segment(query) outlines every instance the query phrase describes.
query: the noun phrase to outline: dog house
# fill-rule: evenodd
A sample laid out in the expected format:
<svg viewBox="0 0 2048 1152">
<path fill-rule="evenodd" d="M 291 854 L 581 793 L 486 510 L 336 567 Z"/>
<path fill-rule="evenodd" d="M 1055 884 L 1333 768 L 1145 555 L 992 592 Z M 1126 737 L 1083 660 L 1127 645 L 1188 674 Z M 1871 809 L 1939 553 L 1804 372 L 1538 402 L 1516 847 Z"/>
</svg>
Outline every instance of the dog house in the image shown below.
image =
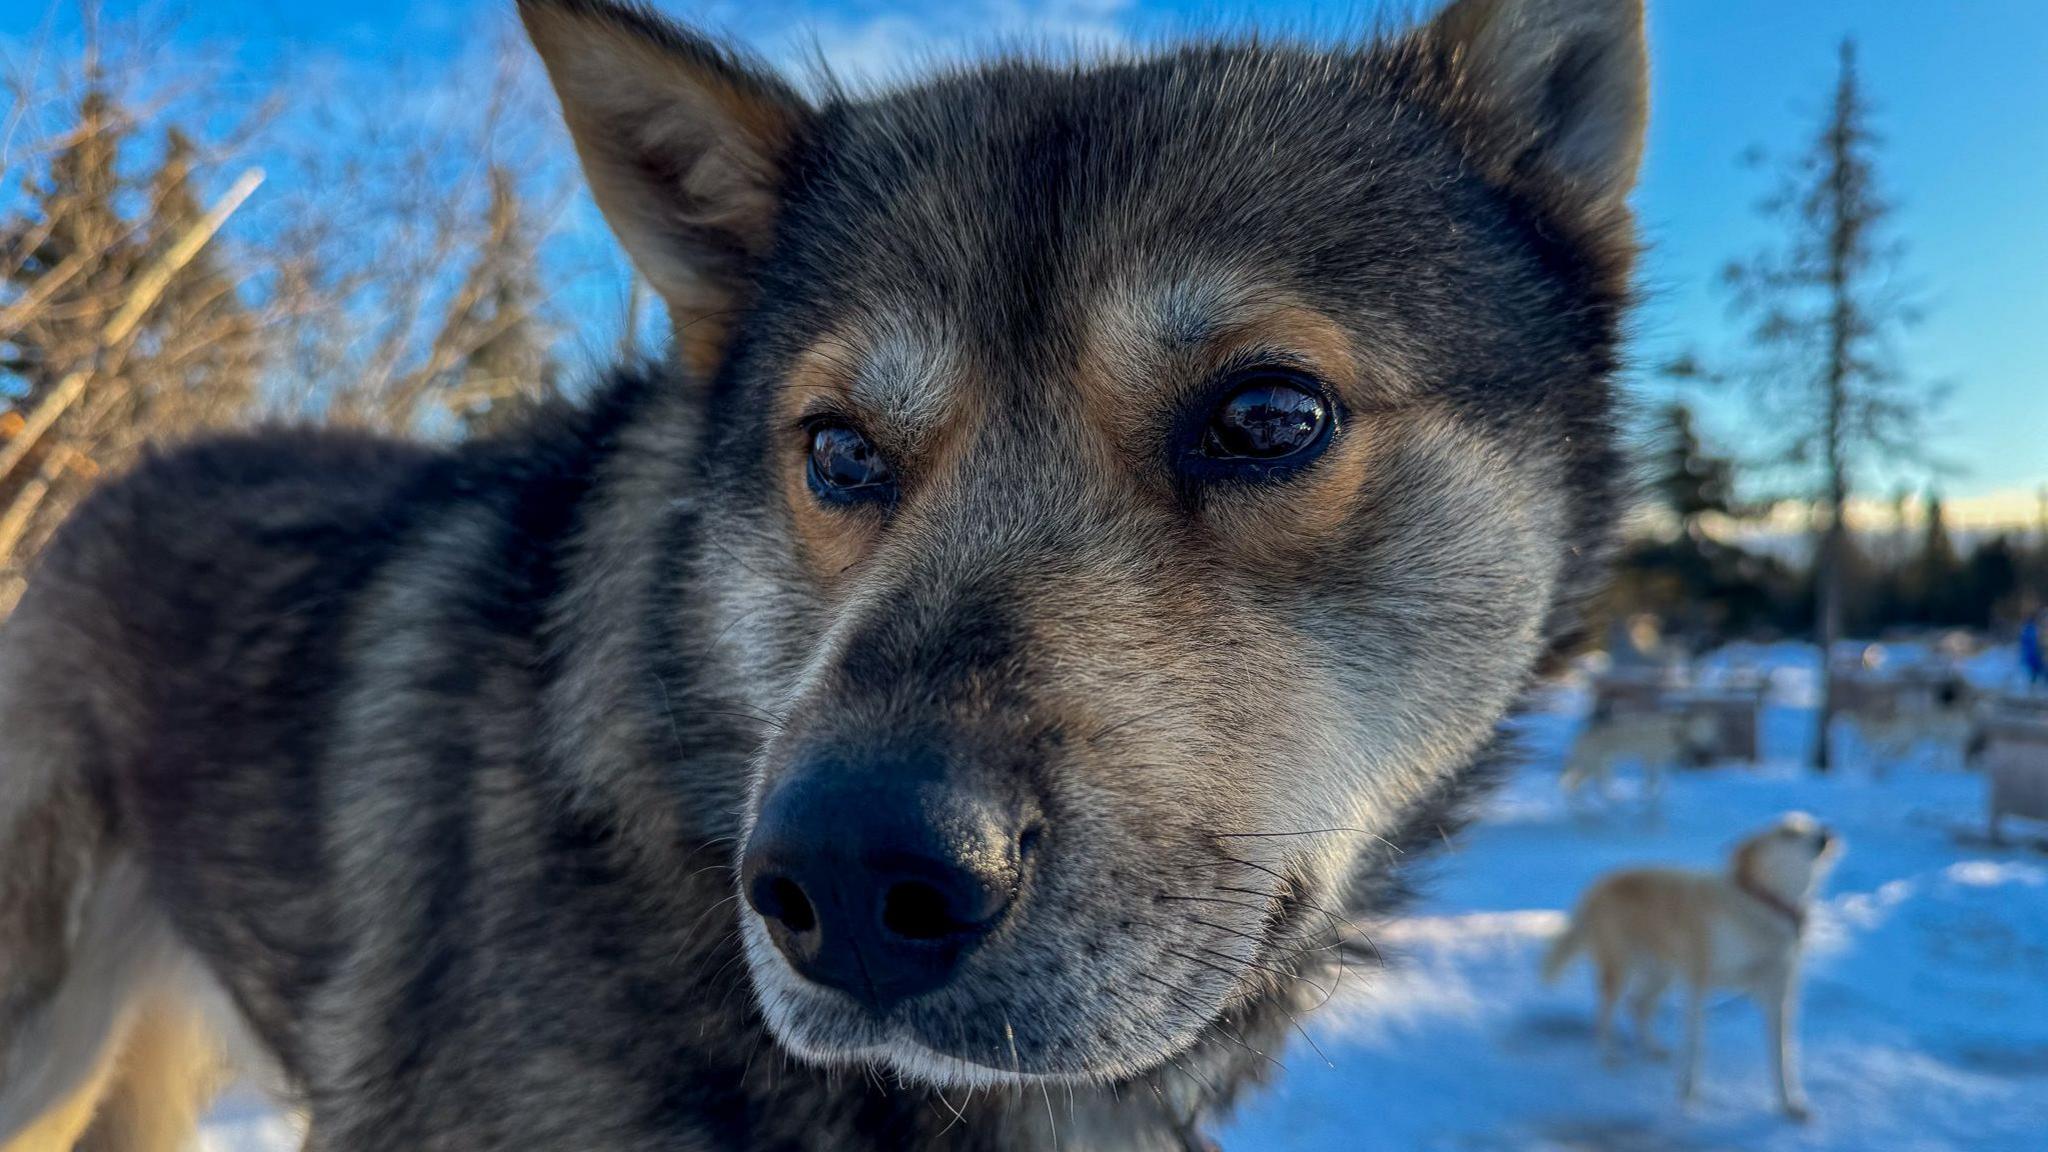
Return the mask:
<svg viewBox="0 0 2048 1152">
<path fill-rule="evenodd" d="M 1591 685 L 1595 715 L 1618 716 L 1653 714 L 1664 710 L 1667 696 L 1682 683 L 1679 669 L 1652 665 L 1642 665 L 1613 669 L 1597 677 Z"/>
<path fill-rule="evenodd" d="M 1888 720 L 1905 710 L 1905 698 L 1917 694 L 1900 680 L 1878 676 L 1859 670 L 1854 671 L 1837 668 L 1830 673 L 1830 689 L 1837 713 L 1877 720 Z"/>
<path fill-rule="evenodd" d="M 1758 684 L 1691 690 L 1673 694 L 1670 702 L 1688 718 L 1687 731 L 1712 733 L 1708 743 L 1694 752 L 1708 763 L 1756 763 L 1761 759 L 1759 719 L 1765 695 L 1765 685 Z M 1696 718 L 1703 722 L 1696 726 L 1691 722 Z"/>
<path fill-rule="evenodd" d="M 1994 840 L 2000 839 L 2003 820 L 2008 816 L 2048 822 L 2048 696 L 2005 697 L 1995 704 L 1985 722 L 1986 745 L 1982 759 L 1989 786 L 1989 833 Z"/>
<path fill-rule="evenodd" d="M 1883 674 L 1862 669 L 1837 666 L 1829 675 L 1838 713 L 1874 720 L 1889 720 L 1904 715 L 1927 715 L 1968 705 L 1966 684 L 1952 670 L 1938 667 L 1919 667 Z"/>
</svg>

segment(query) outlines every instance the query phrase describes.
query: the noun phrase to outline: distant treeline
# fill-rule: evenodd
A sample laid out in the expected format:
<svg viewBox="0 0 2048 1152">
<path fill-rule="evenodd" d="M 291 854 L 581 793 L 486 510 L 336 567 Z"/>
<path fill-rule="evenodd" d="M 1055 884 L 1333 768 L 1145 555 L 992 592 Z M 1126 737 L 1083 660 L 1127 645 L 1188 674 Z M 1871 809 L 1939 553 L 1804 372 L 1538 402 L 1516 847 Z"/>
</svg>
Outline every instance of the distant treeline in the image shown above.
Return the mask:
<svg viewBox="0 0 2048 1152">
<path fill-rule="evenodd" d="M 1694 431 L 1691 411 L 1680 403 L 1666 408 L 1643 456 L 1647 499 L 1654 513 L 1626 544 L 1607 608 L 1613 615 L 1655 614 L 1672 631 L 1703 640 L 1814 635 L 1817 603 L 1813 565 L 1716 537 L 1705 524 L 1762 512 L 1735 503 L 1735 463 L 1706 451 Z M 1855 637 L 1929 628 L 2010 629 L 2048 603 L 2048 524 L 1975 538 L 1970 546 L 1961 548 L 1946 524 L 1939 497 L 1928 499 L 1924 514 L 1908 519 L 1904 497 L 1895 500 L 1894 524 L 1878 531 L 1851 534 L 1842 556 L 1844 631 Z"/>
</svg>

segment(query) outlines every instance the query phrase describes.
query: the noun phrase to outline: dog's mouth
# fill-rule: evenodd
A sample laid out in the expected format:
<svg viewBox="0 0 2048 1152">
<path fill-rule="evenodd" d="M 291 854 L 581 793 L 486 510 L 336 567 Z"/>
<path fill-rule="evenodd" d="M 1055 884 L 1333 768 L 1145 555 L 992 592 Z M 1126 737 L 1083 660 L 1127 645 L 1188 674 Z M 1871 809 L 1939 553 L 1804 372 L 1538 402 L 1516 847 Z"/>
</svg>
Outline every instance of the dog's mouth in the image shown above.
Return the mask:
<svg viewBox="0 0 2048 1152">
<path fill-rule="evenodd" d="M 1805 835 L 1815 860 L 1824 860 L 1840 853 L 1844 847 L 1843 838 L 1830 827 L 1817 824 Z"/>
<path fill-rule="evenodd" d="M 1301 952 L 1267 943 L 1279 919 L 1231 917 L 1240 905 L 1249 913 L 1268 907 L 1251 896 L 1167 898 L 1105 909 L 1097 898 L 1106 876 L 1079 879 L 1043 865 L 1037 843 L 1026 842 L 1012 908 L 986 930 L 976 917 L 989 908 L 947 912 L 943 884 L 911 886 L 925 917 L 892 922 L 912 935 L 929 928 L 929 938 L 886 941 L 892 900 L 883 895 L 873 931 L 855 937 L 842 962 L 790 932 L 788 908 L 748 906 L 741 914 L 741 938 L 757 1002 L 771 1034 L 790 1055 L 823 1067 L 874 1067 L 909 1082 L 947 1087 L 1124 1082 L 1158 1069 L 1197 1045 L 1231 1012 L 1268 984 L 1282 957 Z M 831 895 L 795 922 L 802 928 L 846 914 L 847 902 Z M 864 880 L 850 880 L 842 892 L 859 889 Z"/>
<path fill-rule="evenodd" d="M 756 1000 L 770 1033 L 787 1053 L 818 1067 L 873 1068 L 905 1082 L 948 1088 L 1127 1083 L 1169 1066 L 1211 1039 L 1234 1046 L 1243 1035 L 1231 1021 L 1265 996 L 1294 990 L 1285 977 L 1297 969 L 1317 988 L 1305 966 L 1327 960 L 1339 944 L 1315 936 L 1317 900 L 1298 900 L 1292 888 L 1261 900 L 1240 869 L 1231 868 L 1218 883 L 1228 896 L 1177 894 L 1145 902 L 1156 915 L 1079 906 L 1098 885 L 1071 881 L 1028 886 L 1023 909 L 988 941 L 964 950 L 965 960 L 947 981 L 909 995 L 881 981 L 879 993 L 865 985 L 838 986 L 819 980 L 792 956 L 768 919 L 750 910 L 742 913 L 742 939 Z M 1231 915 L 1239 908 L 1260 914 L 1239 923 Z"/>
<path fill-rule="evenodd" d="M 833 710 L 820 708 L 821 719 L 792 720 L 763 753 L 736 860 L 741 936 L 758 1008 L 779 1046 L 809 1064 L 879 1067 L 909 1081 L 966 1086 L 1039 1082 L 1116 1083 L 1153 1072 L 1211 1037 L 1219 1023 L 1284 986 L 1293 970 L 1320 967 L 1330 951 L 1297 946 L 1329 917 L 1318 898 L 1339 882 L 1352 827 L 1302 837 L 1251 805 L 1201 797 L 1118 806 L 1104 780 L 1134 770 L 1104 753 L 1052 773 L 1035 745 L 1025 763 L 982 730 L 849 732 Z"/>
<path fill-rule="evenodd" d="M 761 931 L 749 929 L 745 941 L 756 997 L 772 1034 L 787 1052 L 806 1062 L 827 1067 L 874 1067 L 910 1082 L 968 1088 L 1032 1084 L 1097 1084 L 1123 1081 L 1158 1068 L 1196 1045 L 1221 1016 L 1230 998 L 1217 994 L 1206 1010 L 1194 1011 L 1187 998 L 1196 991 L 1178 983 L 1170 1004 L 1147 1003 L 1138 1010 L 1084 982 L 1066 987 L 1051 973 L 1031 987 L 1007 991 L 962 989 L 919 1001 L 905 1001 L 880 1012 L 835 989 L 822 987 L 795 973 Z"/>
<path fill-rule="evenodd" d="M 899 1008 L 882 1017 L 832 990 L 820 988 L 781 968 L 778 959 L 752 957 L 756 992 L 771 1031 L 784 1049 L 802 1061 L 824 1067 L 867 1067 L 886 1071 L 898 1079 L 943 1087 L 981 1088 L 1035 1083 L 1066 1084 L 1092 1083 L 1109 1077 L 1109 1070 L 1084 1066 L 1044 1065 L 1028 1056 L 1012 1022 L 999 1021 L 1000 1043 L 987 1047 L 963 1045 L 957 1033 L 949 1042 L 934 1034 L 943 1030 L 915 1009 Z"/>
</svg>

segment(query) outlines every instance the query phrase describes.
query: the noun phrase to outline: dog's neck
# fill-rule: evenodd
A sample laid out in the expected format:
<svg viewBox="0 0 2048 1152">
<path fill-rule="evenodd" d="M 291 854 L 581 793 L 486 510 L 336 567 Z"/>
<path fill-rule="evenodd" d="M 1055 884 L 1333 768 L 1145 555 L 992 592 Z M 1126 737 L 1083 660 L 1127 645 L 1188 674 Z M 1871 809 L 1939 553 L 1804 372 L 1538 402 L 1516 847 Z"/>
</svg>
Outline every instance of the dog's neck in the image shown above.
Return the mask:
<svg viewBox="0 0 2048 1152">
<path fill-rule="evenodd" d="M 1737 889 L 1768 910 L 1788 925 L 1795 935 L 1803 935 L 1807 920 L 1807 913 L 1803 907 L 1770 890 L 1751 876 L 1747 870 L 1739 870 L 1733 880 Z"/>
</svg>

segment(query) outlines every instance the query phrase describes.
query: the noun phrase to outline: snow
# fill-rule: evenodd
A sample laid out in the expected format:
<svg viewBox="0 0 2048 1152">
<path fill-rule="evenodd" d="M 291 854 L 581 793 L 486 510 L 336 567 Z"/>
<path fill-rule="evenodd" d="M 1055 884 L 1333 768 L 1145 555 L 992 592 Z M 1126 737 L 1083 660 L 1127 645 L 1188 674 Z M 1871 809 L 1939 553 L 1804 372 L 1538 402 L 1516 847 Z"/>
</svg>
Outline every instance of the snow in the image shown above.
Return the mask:
<svg viewBox="0 0 2048 1152">
<path fill-rule="evenodd" d="M 1762 725 L 1766 764 L 1671 774 L 1658 818 L 1647 818 L 1623 780 L 1616 810 L 1593 819 L 1567 810 L 1555 781 L 1585 702 L 1568 686 L 1523 725 L 1529 763 L 1491 802 L 1485 820 L 1422 865 L 1427 896 L 1409 916 L 1373 933 L 1388 964 L 1347 970 L 1327 1005 L 1304 1021 L 1315 1047 L 1299 1041 L 1277 1055 L 1287 1070 L 1218 1135 L 1230 1152 L 1390 1150 L 1577 1152 L 2040 1152 L 2048 1147 L 2048 856 L 2039 844 L 1996 847 L 1981 840 L 1984 780 L 1928 763 L 1848 766 L 1824 779 L 1798 769 L 1811 737 L 1818 662 L 1811 650 L 1788 645 L 1714 654 L 1699 663 L 1703 678 L 1760 669 L 1774 688 Z M 1654 861 L 1714 868 L 1745 832 L 1793 808 L 1814 813 L 1847 837 L 1848 850 L 1812 920 L 1801 1037 L 1812 1121 L 1796 1126 L 1776 1113 L 1759 1010 L 1731 995 L 1709 1007 L 1699 1101 L 1688 1111 L 1677 1104 L 1674 1066 L 1639 1057 L 1611 1070 L 1593 1052 L 1591 979 L 1582 963 L 1551 988 L 1537 978 L 1538 958 L 1581 888 L 1607 869 Z M 206 1131 L 205 1152 L 264 1152 L 296 1147 L 292 1126 L 244 1094 L 218 1108 Z M 1663 1041 L 1677 1041 L 1675 1002 L 1659 1018 Z M 1980 684 L 1996 676 L 1989 660 L 1969 671 Z"/>
<path fill-rule="evenodd" d="M 1360 1148 L 1636 1152 L 1662 1150 L 2039 1152 L 2048 1146 L 2048 858 L 2038 846 L 1993 847 L 1980 840 L 1985 785 L 1979 776 L 1913 763 L 1819 779 L 1795 767 L 1813 731 L 1810 709 L 1779 703 L 1764 714 L 1766 766 L 1674 774 L 1655 822 L 1627 801 L 1594 822 L 1568 812 L 1556 787 L 1557 758 L 1576 726 L 1568 693 L 1559 712 L 1530 721 L 1531 763 L 1493 801 L 1487 818 L 1429 866 L 1428 899 L 1374 938 L 1394 960 L 1385 970 L 1350 973 L 1336 999 L 1307 1023 L 1325 1060 L 1299 1041 L 1281 1056 L 1289 1071 L 1220 1135 L 1231 1152 Z M 1803 1068 L 1815 1118 L 1796 1126 L 1775 1113 L 1760 1011 L 1732 994 L 1710 1007 L 1699 1101 L 1688 1113 L 1676 1102 L 1675 1067 L 1633 1054 L 1622 1069 L 1605 1068 L 1593 1050 L 1591 977 L 1582 963 L 1551 989 L 1537 977 L 1538 958 L 1581 888 L 1608 868 L 1651 861 L 1715 867 L 1744 832 L 1789 809 L 1810 811 L 1847 836 L 1849 849 L 1814 917 L 1803 1006 Z M 1812 660 L 1775 660 L 1774 682 L 1802 704 Z M 1660 1040 L 1675 1045 L 1679 1026 L 1675 1001 L 1659 1017 Z"/>
<path fill-rule="evenodd" d="M 265 1099 L 246 1089 L 238 1088 L 222 1099 L 208 1118 L 201 1134 L 199 1152 L 294 1152 L 301 1147 L 305 1136 L 302 1125 L 271 1107 Z"/>
</svg>

